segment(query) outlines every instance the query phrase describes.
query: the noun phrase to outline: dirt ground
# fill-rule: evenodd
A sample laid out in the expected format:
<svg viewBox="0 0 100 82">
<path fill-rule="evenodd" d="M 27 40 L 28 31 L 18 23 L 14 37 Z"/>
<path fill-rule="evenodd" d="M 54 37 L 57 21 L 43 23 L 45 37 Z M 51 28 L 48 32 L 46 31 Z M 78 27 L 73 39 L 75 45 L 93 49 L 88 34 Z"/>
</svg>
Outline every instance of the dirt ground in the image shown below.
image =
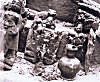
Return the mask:
<svg viewBox="0 0 100 82">
<path fill-rule="evenodd" d="M 23 53 L 18 53 L 16 61 L 11 71 L 5 71 L 1 70 L 0 73 L 0 82 L 71 82 L 66 79 L 62 77 L 61 77 L 59 69 L 57 67 L 57 63 L 54 64 L 49 66 L 45 66 L 40 62 L 37 64 L 36 65 L 32 64 L 29 62 L 23 59 L 24 56 Z M 76 76 L 75 80 L 71 81 L 74 82 L 90 82 L 88 81 L 93 82 L 100 82 L 100 66 L 98 65 L 99 66 L 94 66 L 92 67 L 90 72 L 86 75 L 80 70 L 78 74 Z M 3 57 L 2 56 L 0 60 L 2 61 Z M 0 63 L 1 66 L 3 64 L 1 63 Z"/>
</svg>

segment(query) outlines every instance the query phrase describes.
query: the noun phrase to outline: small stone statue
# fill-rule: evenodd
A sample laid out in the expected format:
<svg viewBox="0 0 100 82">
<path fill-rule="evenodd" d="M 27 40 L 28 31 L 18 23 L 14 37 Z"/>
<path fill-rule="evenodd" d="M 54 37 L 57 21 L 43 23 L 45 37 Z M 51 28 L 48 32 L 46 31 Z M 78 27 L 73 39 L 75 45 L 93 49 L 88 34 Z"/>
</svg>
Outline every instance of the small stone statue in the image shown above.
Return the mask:
<svg viewBox="0 0 100 82">
<path fill-rule="evenodd" d="M 19 33 L 20 23 L 19 25 L 20 17 L 21 17 L 20 14 L 21 3 L 17 2 L 13 3 L 9 3 L 9 6 L 4 5 L 5 12 L 4 17 L 4 28 L 6 32 L 4 36 L 4 70 L 11 70 L 12 67 L 15 61 L 16 55 L 17 49 L 18 51 L 18 45 Z M 6 10 L 5 8 L 6 6 Z"/>
</svg>

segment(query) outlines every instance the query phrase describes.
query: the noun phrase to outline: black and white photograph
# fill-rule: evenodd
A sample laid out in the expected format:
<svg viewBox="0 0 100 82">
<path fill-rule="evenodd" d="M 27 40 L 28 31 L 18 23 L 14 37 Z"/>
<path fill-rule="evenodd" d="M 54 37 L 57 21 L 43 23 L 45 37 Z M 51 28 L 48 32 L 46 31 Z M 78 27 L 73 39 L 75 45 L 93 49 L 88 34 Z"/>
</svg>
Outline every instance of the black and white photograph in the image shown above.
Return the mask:
<svg viewBox="0 0 100 82">
<path fill-rule="evenodd" d="M 0 82 L 100 82 L 100 0 L 0 0 Z"/>
</svg>

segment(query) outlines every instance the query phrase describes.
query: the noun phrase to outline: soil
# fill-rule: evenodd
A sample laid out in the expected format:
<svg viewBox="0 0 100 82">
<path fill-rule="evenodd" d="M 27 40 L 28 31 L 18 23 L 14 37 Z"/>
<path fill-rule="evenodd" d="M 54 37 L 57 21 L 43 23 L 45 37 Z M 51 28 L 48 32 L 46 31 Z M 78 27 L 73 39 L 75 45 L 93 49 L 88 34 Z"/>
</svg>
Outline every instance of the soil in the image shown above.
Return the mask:
<svg viewBox="0 0 100 82">
<path fill-rule="evenodd" d="M 38 82 L 70 82 L 65 78 L 63 78 L 60 74 L 60 72 L 57 66 L 57 63 L 56 63 L 52 65 L 45 66 L 42 62 L 36 63 L 38 64 L 33 64 L 23 59 L 24 57 L 23 53 L 18 53 L 17 55 L 16 62 L 15 62 L 13 67 L 11 71 L 5 71 L 1 70 L 0 73 L 0 82 L 35 82 L 33 81 Z M 95 66 L 97 65 L 93 66 L 90 70 L 90 71 L 86 76 L 85 74 L 81 69 L 78 74 L 77 73 L 75 80 L 74 78 L 73 82 L 90 82 L 88 81 L 95 82 L 93 81 L 99 82 L 100 80 L 100 65 Z M 1 66 L 3 64 L 1 63 L 0 63 Z"/>
</svg>

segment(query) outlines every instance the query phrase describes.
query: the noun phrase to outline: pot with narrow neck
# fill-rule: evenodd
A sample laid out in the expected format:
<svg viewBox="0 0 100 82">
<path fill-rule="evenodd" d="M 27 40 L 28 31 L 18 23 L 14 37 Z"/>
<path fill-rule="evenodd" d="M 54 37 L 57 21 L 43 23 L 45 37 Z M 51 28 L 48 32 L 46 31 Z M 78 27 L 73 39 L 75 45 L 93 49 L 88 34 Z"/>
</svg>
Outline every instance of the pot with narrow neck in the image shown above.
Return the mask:
<svg viewBox="0 0 100 82">
<path fill-rule="evenodd" d="M 68 44 L 66 48 L 68 52 L 67 52 L 66 56 L 62 57 L 59 61 L 58 63 L 58 67 L 61 73 L 61 76 L 67 79 L 68 80 L 74 80 L 76 76 L 77 72 L 78 73 L 80 69 L 80 62 L 75 56 L 76 51 L 77 53 L 77 47 L 73 45 L 69 44 Z"/>
</svg>

